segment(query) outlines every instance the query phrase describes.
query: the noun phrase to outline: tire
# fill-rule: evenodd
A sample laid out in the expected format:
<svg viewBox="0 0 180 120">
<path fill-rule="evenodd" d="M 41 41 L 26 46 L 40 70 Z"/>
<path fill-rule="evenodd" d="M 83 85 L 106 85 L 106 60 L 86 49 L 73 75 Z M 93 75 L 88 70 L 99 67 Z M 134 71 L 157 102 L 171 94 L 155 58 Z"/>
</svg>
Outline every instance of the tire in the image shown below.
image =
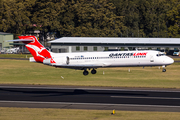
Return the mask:
<svg viewBox="0 0 180 120">
<path fill-rule="evenodd" d="M 166 72 L 166 69 L 163 69 L 162 72 Z"/>
<path fill-rule="evenodd" d="M 84 71 L 83 74 L 84 76 L 85 74 L 85 76 L 89 74 L 89 72 L 88 71 Z"/>
<path fill-rule="evenodd" d="M 92 74 L 96 74 L 97 71 L 93 69 L 91 72 Z"/>
</svg>

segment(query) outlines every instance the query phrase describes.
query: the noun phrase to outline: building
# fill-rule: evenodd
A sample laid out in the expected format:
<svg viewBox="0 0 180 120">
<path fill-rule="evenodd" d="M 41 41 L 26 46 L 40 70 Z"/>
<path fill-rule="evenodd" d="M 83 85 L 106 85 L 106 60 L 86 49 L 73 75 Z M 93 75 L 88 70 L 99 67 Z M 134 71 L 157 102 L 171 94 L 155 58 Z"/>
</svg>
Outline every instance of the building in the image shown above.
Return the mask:
<svg viewBox="0 0 180 120">
<path fill-rule="evenodd" d="M 14 43 L 12 42 L 6 42 L 9 40 L 13 40 L 14 38 L 13 34 L 9 33 L 0 32 L 0 51 L 4 48 L 8 48 L 13 47 L 13 45 L 9 45 L 9 43 Z"/>
<path fill-rule="evenodd" d="M 134 48 L 159 50 L 163 50 L 162 49 L 165 51 L 174 50 L 174 48 L 179 49 L 180 47 L 180 38 L 124 38 L 118 37 L 120 38 L 102 37 L 64 37 L 48 42 L 51 43 L 51 48 L 52 52 L 60 53 L 69 52 L 83 52 L 106 51 L 113 51 L 124 50 L 129 48 L 133 49 Z"/>
</svg>

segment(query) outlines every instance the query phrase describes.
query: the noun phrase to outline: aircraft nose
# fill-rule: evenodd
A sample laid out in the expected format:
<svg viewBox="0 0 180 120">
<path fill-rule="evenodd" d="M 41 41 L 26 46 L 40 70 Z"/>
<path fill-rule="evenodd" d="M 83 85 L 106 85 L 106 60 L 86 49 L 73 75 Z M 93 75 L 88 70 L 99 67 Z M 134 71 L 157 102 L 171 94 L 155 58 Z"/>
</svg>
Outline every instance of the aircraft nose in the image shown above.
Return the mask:
<svg viewBox="0 0 180 120">
<path fill-rule="evenodd" d="M 174 60 L 171 58 L 170 62 L 171 64 L 174 63 Z"/>
<path fill-rule="evenodd" d="M 172 58 L 168 58 L 166 62 L 169 64 L 175 63 L 174 62 L 174 60 Z"/>
<path fill-rule="evenodd" d="M 163 63 L 167 65 L 169 65 L 175 62 L 174 61 L 172 58 L 166 56 L 166 57 L 163 58 Z"/>
</svg>

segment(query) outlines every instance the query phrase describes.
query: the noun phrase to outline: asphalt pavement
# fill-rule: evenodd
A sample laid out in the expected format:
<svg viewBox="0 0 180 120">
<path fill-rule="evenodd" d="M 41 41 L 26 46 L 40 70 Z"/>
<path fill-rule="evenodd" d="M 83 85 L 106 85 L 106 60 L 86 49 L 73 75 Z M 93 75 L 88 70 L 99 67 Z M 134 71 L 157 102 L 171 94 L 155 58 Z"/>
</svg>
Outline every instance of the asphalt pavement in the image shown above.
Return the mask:
<svg viewBox="0 0 180 120">
<path fill-rule="evenodd" d="M 41 108 L 53 108 L 76 109 L 97 109 L 110 110 L 114 109 L 119 110 L 124 110 L 147 111 L 163 111 L 176 112 L 180 112 L 180 90 L 176 89 L 148 89 L 124 88 L 116 88 L 96 87 L 92 87 L 70 86 L 36 86 L 14 85 L 0 85 L 0 107 L 18 107 Z"/>
</svg>

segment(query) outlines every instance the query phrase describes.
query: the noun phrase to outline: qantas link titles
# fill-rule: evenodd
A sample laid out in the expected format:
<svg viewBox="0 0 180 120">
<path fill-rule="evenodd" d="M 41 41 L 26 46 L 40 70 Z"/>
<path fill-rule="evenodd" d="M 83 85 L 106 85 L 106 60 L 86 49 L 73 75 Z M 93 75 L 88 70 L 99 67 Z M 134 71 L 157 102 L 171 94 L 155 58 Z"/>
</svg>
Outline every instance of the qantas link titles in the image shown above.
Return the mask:
<svg viewBox="0 0 180 120">
<path fill-rule="evenodd" d="M 15 41 L 22 41 L 33 56 L 30 60 L 32 62 L 37 62 L 56 67 L 67 68 L 75 69 L 84 70 L 83 75 L 88 75 L 89 73 L 87 70 L 93 69 L 91 71 L 92 74 L 96 74 L 96 70 L 95 69 L 102 67 L 117 67 L 144 66 L 162 66 L 163 68 L 163 72 L 165 72 L 166 71 L 165 66 L 172 64 L 174 61 L 173 59 L 167 56 L 160 52 L 156 51 L 148 51 L 150 50 L 142 51 L 121 51 L 101 52 L 91 52 L 71 53 L 54 53 L 50 52 L 43 47 L 38 41 L 35 36 L 19 36 L 19 40 L 12 40 Z"/>
<path fill-rule="evenodd" d="M 117 56 L 115 57 L 119 56 L 121 57 L 122 56 L 146 56 L 147 52 L 141 52 L 135 53 L 131 52 L 133 53 L 113 53 L 108 56 L 112 57 Z"/>
</svg>

